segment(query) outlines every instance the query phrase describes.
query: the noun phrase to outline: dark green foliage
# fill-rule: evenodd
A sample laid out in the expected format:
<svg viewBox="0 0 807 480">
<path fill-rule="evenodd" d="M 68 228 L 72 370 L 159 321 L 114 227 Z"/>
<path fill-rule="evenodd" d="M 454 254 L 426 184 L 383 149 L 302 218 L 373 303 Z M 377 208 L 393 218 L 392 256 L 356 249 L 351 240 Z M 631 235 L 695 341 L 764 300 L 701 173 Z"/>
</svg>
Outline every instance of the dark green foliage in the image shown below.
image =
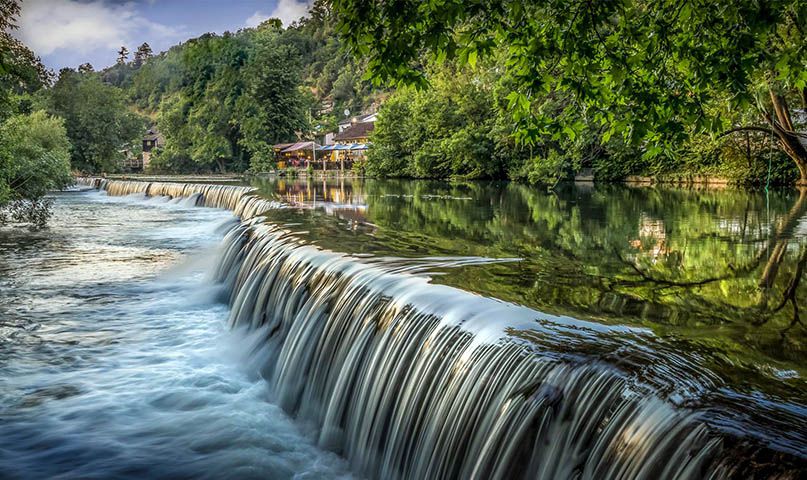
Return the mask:
<svg viewBox="0 0 807 480">
<path fill-rule="evenodd" d="M 32 111 L 33 104 L 30 94 L 46 85 L 50 77 L 39 59 L 26 47 L 7 32 L 15 26 L 14 20 L 20 9 L 19 2 L 11 0 L 0 0 L 0 226 L 9 222 L 26 223 L 34 227 L 42 227 L 50 216 L 50 201 L 43 198 L 47 191 L 62 188 L 71 182 L 69 163 L 69 144 L 62 119 L 52 117 L 41 111 Z"/>
<path fill-rule="evenodd" d="M 779 147 L 791 157 L 802 171 L 802 181 L 807 183 L 807 149 L 797 141 L 805 126 L 792 121 L 788 104 L 807 102 L 807 40 L 807 2 L 800 0 L 769 0 L 753 2 L 619 0 L 612 2 L 546 0 L 534 2 L 485 0 L 476 2 L 461 1 L 387 2 L 376 0 L 334 0 L 339 29 L 355 53 L 367 59 L 368 74 L 378 83 L 412 84 L 423 87 L 431 82 L 428 65 L 449 60 L 473 67 L 484 58 L 501 57 L 500 64 L 511 82 L 507 108 L 513 117 L 516 138 L 523 143 L 536 145 L 558 140 L 562 136 L 573 139 L 591 127 L 599 129 L 600 144 L 607 145 L 613 136 L 640 147 L 644 159 L 676 157 L 689 139 L 745 125 L 769 131 L 779 139 Z M 738 124 L 737 113 L 758 109 L 752 124 Z M 545 109 L 546 99 L 562 99 L 561 109 Z"/>
<path fill-rule="evenodd" d="M 244 73 L 246 85 L 245 91 L 238 101 L 238 113 L 242 134 L 240 144 L 248 150 L 251 156 L 250 169 L 255 172 L 267 171 L 275 167 L 273 145 L 296 138 L 296 132 L 309 132 L 306 100 L 300 91 L 301 75 L 300 52 L 288 38 L 284 38 L 280 29 L 271 25 L 262 25 L 254 35 L 254 52 Z"/>
<path fill-rule="evenodd" d="M 60 73 L 59 78 L 52 88 L 43 93 L 43 102 L 49 113 L 63 118 L 71 145 L 71 164 L 74 169 L 92 172 L 115 171 L 123 155 L 122 150 L 138 143 L 145 126 L 144 120 L 127 108 L 124 93 L 118 88 L 105 84 L 94 74 L 83 75 L 69 69 L 63 69 Z"/>
<path fill-rule="evenodd" d="M 496 106 L 498 77 L 493 66 L 480 71 L 447 66 L 430 71 L 432 88 L 427 90 L 401 88 L 389 98 L 381 110 L 372 139 L 373 147 L 368 153 L 367 172 L 374 175 L 445 178 L 452 177 L 475 178 L 503 178 L 516 160 L 525 155 L 525 150 L 515 146 L 511 139 L 506 120 Z"/>
<path fill-rule="evenodd" d="M 49 116 L 44 112 L 38 111 L 28 115 L 23 114 L 13 116 L 0 125 L 0 226 L 10 220 L 16 222 L 27 222 L 41 227 L 49 217 L 49 202 L 42 198 L 48 191 L 63 188 L 71 183 L 69 159 L 69 143 L 62 120 Z"/>
</svg>

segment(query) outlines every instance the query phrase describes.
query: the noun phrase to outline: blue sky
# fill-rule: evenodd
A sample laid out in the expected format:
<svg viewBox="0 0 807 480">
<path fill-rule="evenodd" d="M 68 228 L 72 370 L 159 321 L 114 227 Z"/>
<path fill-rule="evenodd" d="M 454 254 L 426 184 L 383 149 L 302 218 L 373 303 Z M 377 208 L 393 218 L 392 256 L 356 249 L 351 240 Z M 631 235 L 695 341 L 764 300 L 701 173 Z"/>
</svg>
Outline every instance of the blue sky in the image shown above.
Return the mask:
<svg viewBox="0 0 807 480">
<path fill-rule="evenodd" d="M 120 45 L 125 45 L 132 53 L 142 42 L 148 42 L 155 53 L 162 51 L 174 44 L 207 32 L 235 31 L 241 28 L 255 26 L 261 21 L 271 17 L 278 17 L 287 25 L 305 14 L 311 0 L 146 0 L 126 1 L 104 0 L 23 0 L 21 15 L 17 22 L 20 28 L 14 34 L 41 57 L 46 66 L 57 71 L 63 67 L 75 67 L 89 61 L 97 70 L 115 63 Z"/>
</svg>

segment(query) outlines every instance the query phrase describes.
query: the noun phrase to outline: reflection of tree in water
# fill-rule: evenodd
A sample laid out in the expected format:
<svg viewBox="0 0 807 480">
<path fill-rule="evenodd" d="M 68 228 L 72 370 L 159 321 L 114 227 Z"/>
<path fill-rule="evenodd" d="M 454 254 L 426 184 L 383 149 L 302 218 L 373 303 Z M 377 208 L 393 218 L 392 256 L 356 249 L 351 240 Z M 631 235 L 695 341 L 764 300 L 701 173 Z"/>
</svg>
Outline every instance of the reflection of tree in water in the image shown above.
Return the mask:
<svg viewBox="0 0 807 480">
<path fill-rule="evenodd" d="M 807 211 L 807 188 L 801 188 L 798 199 L 785 217 L 780 221 L 775 234 L 771 237 L 772 251 L 766 264 L 759 284 L 764 293 L 763 298 L 763 307 L 767 305 L 768 293 L 775 281 L 781 265 L 787 251 L 788 244 L 792 241 L 793 232 L 800 221 L 804 218 Z M 771 310 L 772 314 L 779 313 L 788 303 L 792 304 L 793 315 L 790 324 L 783 330 L 783 334 L 798 324 L 802 324 L 799 315 L 799 304 L 797 294 L 807 261 L 807 246 L 801 246 L 799 256 L 795 270 L 788 283 L 783 293 L 782 298 L 778 305 Z M 761 317 L 757 324 L 761 325 L 769 321 L 772 315 Z"/>
<path fill-rule="evenodd" d="M 323 217 L 310 217 L 305 228 L 313 232 L 326 227 L 327 234 L 319 233 L 318 244 L 337 250 L 399 256 L 474 255 L 495 258 L 522 258 L 521 262 L 457 268 L 433 280 L 550 312 L 610 322 L 648 325 L 661 335 L 682 336 L 741 356 L 740 360 L 753 365 L 780 361 L 779 369 L 802 368 L 794 363 L 804 354 L 804 325 L 798 319 L 807 296 L 802 278 L 807 237 L 797 238 L 797 227 L 807 208 L 807 197 L 772 193 L 766 202 L 766 195 L 739 191 L 707 191 L 609 186 L 569 187 L 552 195 L 517 184 L 366 180 L 352 183 L 344 190 L 365 203 L 369 236 L 344 236 Z"/>
<path fill-rule="evenodd" d="M 744 312 L 736 312 L 735 315 L 757 317 L 750 322 L 758 326 L 768 322 L 788 304 L 792 305 L 793 316 L 791 321 L 782 331 L 783 335 L 797 324 L 801 324 L 797 294 L 807 259 L 807 247 L 800 247 L 794 270 L 782 292 L 781 299 L 773 308 L 769 308 L 769 300 L 782 264 L 787 254 L 789 245 L 794 241 L 793 237 L 794 231 L 807 212 L 807 189 L 801 189 L 798 197 L 790 210 L 777 221 L 765 249 L 760 249 L 755 256 L 740 266 L 728 264 L 726 271 L 719 274 L 686 281 L 680 281 L 654 277 L 631 261 L 623 257 L 618 249 L 614 248 L 614 254 L 640 277 L 641 281 L 656 284 L 661 288 L 680 287 L 685 288 L 700 287 L 711 283 L 746 277 L 759 268 L 763 260 L 767 258 L 759 282 L 759 301 L 755 308 L 748 309 Z M 656 230 L 649 236 L 664 237 L 663 233 Z M 644 223 L 640 229 L 640 236 L 649 229 Z M 635 241 L 631 245 L 641 250 L 641 242 Z M 654 257 L 659 253 L 658 248 L 653 251 Z M 658 221 L 650 227 L 657 227 Z M 747 211 L 744 216 L 746 221 L 748 216 Z M 718 305 L 724 309 L 727 305 Z"/>
</svg>

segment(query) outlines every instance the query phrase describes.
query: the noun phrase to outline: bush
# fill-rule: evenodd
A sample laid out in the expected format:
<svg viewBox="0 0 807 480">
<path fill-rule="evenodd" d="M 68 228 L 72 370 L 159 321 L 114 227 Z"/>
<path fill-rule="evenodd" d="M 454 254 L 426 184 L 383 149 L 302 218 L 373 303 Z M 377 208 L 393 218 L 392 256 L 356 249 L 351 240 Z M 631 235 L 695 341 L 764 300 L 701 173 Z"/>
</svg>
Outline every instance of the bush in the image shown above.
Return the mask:
<svg viewBox="0 0 807 480">
<path fill-rule="evenodd" d="M 70 145 L 62 119 L 50 116 L 40 110 L 27 115 L 15 115 L 6 120 L 0 127 L 0 225 L 10 222 L 27 223 L 39 228 L 48 220 L 50 202 L 42 198 L 48 191 L 61 189 L 72 183 L 70 172 Z"/>
</svg>

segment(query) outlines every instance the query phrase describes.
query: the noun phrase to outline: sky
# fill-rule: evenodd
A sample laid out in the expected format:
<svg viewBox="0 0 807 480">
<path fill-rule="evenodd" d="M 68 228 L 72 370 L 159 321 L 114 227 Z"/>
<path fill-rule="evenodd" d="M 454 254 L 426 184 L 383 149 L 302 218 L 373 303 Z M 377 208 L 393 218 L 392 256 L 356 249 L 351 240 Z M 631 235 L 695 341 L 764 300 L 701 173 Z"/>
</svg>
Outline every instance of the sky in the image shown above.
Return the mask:
<svg viewBox="0 0 807 480">
<path fill-rule="evenodd" d="M 130 1 L 108 0 L 23 0 L 21 14 L 17 21 L 19 28 L 13 34 L 41 57 L 44 65 L 57 71 L 65 66 L 74 68 L 88 61 L 98 70 L 115 63 L 118 49 L 124 44 L 132 54 L 142 42 L 147 42 L 155 53 L 166 50 L 173 45 L 208 32 L 236 31 L 241 28 L 257 26 L 263 19 L 278 17 L 287 25 L 305 15 L 311 0 L 134 0 Z"/>
</svg>

